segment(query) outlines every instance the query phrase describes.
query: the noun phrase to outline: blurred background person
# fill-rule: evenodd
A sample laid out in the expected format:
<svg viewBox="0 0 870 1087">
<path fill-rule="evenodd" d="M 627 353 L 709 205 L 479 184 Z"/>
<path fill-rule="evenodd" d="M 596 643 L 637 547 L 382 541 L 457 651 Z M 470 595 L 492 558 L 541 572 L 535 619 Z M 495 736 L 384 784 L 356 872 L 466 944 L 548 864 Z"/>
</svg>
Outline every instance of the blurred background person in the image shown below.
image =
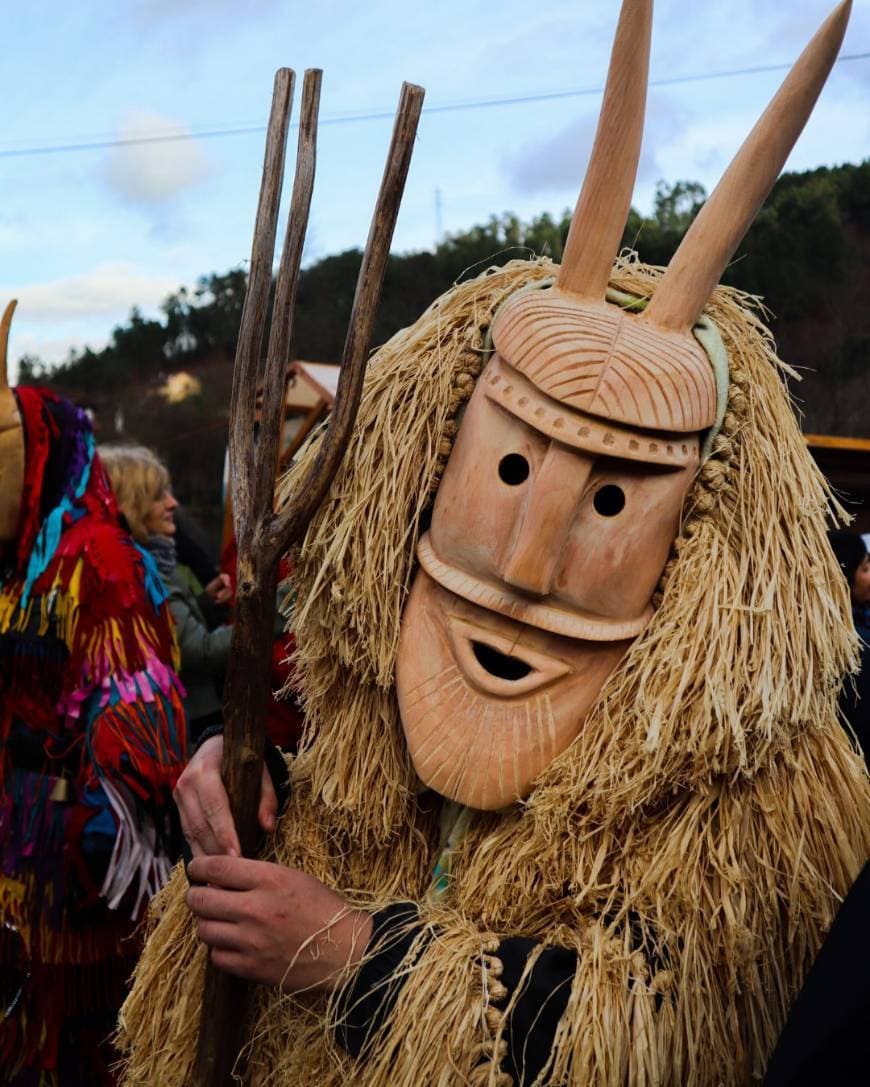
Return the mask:
<svg viewBox="0 0 870 1087">
<path fill-rule="evenodd" d="M 231 595 L 230 580 L 226 574 L 218 574 L 202 589 L 193 572 L 177 563 L 175 513 L 179 505 L 173 494 L 168 470 L 152 451 L 144 447 L 128 445 L 107 445 L 99 448 L 121 511 L 134 539 L 152 555 L 169 594 L 169 606 L 175 625 L 181 656 L 180 676 L 186 691 L 185 704 L 193 743 L 204 729 L 221 722 L 221 691 L 231 643 L 232 627 L 221 620 L 217 608 L 228 604 Z"/>
</svg>

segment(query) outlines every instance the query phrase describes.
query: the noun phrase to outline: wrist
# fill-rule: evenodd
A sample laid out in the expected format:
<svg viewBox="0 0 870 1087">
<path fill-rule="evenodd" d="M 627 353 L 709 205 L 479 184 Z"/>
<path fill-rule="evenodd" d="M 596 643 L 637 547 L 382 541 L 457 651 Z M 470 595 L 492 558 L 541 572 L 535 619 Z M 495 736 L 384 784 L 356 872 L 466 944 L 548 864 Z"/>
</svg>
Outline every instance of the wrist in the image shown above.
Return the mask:
<svg viewBox="0 0 870 1087">
<path fill-rule="evenodd" d="M 346 1052 L 359 1058 L 391 1014 L 404 984 L 412 974 L 411 968 L 424 952 L 432 935 L 421 924 L 418 906 L 412 902 L 400 901 L 378 910 L 371 915 L 371 935 L 353 969 L 346 971 L 336 988 L 340 989 L 333 1024 L 337 1039 Z"/>
<path fill-rule="evenodd" d="M 353 909 L 345 913 L 328 928 L 319 941 L 319 957 L 323 970 L 321 979 L 312 987 L 319 991 L 329 993 L 345 983 L 358 967 L 364 955 L 373 932 L 373 916 L 366 911 Z"/>
<path fill-rule="evenodd" d="M 372 934 L 373 916 L 365 910 L 350 910 L 330 927 L 326 935 L 334 954 L 333 968 L 324 979 L 322 989 L 330 992 L 345 982 L 356 970 L 363 957 Z"/>
<path fill-rule="evenodd" d="M 348 969 L 354 969 L 358 966 L 364 955 L 372 935 L 373 927 L 373 915 L 365 910 L 354 910 L 352 914 L 352 922 L 350 927 L 349 952 L 347 959 L 347 965 Z"/>
</svg>

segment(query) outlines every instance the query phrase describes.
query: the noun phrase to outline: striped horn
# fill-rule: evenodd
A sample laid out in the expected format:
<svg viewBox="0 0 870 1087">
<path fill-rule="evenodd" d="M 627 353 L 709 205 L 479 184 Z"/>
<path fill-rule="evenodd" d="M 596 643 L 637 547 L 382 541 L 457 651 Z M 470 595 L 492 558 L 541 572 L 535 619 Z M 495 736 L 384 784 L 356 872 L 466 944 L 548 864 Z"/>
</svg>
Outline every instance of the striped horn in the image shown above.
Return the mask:
<svg viewBox="0 0 870 1087">
<path fill-rule="evenodd" d="M 650 303 L 638 320 L 664 329 L 687 329 L 694 325 L 727 264 L 773 186 L 787 158 L 806 123 L 836 59 L 851 12 L 852 0 L 845 0 L 835 8 L 806 47 L 684 237 Z"/>
<path fill-rule="evenodd" d="M 615 38 L 603 101 L 590 161 L 572 220 L 557 281 L 559 287 L 580 297 L 598 301 L 603 300 L 612 266 L 625 226 L 635 182 L 643 131 L 648 75 L 653 0 L 623 0 Z"/>
</svg>

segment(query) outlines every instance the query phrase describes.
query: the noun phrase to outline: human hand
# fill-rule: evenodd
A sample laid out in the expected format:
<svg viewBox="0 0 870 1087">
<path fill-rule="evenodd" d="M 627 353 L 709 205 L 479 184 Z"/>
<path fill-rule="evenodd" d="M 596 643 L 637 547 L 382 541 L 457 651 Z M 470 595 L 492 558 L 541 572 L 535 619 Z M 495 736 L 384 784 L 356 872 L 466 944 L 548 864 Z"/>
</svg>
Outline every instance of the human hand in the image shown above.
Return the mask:
<svg viewBox="0 0 870 1087">
<path fill-rule="evenodd" d="M 215 604 L 221 605 L 229 602 L 231 598 L 232 594 L 231 582 L 228 573 L 221 573 L 205 586 L 204 591 Z"/>
<path fill-rule="evenodd" d="M 352 907 L 342 898 L 309 874 L 272 863 L 225 856 L 194 859 L 187 870 L 191 881 L 197 883 L 187 891 L 186 902 L 196 918 L 198 938 L 209 947 L 210 958 L 214 965 L 235 975 L 264 984 L 279 985 L 287 992 L 308 989 L 330 992 L 343 975 L 360 961 L 372 932 L 372 915 Z"/>
<path fill-rule="evenodd" d="M 205 742 L 198 750 L 180 776 L 173 795 L 179 814 L 183 832 L 194 858 L 206 855 L 223 854 L 240 857 L 241 849 L 221 775 L 223 736 L 215 736 Z M 275 830 L 278 807 L 277 797 L 268 771 L 264 763 L 258 818 L 262 830 L 271 833 Z"/>
</svg>

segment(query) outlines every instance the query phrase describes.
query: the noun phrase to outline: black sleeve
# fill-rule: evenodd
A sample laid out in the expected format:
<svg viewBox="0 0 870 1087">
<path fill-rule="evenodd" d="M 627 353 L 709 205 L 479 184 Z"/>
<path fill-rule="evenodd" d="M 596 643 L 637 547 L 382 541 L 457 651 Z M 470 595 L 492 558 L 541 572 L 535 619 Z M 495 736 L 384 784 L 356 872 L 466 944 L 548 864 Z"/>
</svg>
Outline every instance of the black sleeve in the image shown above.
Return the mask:
<svg viewBox="0 0 870 1087">
<path fill-rule="evenodd" d="M 870 1066 L 870 949 L 867 939 L 867 923 L 870 916 L 870 864 L 867 864 L 843 903 L 798 997 L 791 1009 L 769 1066 L 763 1087 L 814 1087 L 819 1084 L 841 1085 L 865 1082 Z"/>
<path fill-rule="evenodd" d="M 861 639 L 860 672 L 855 678 L 854 691 L 849 691 L 847 717 L 854 732 L 868 768 L 870 771 L 870 648 L 867 641 L 870 632 L 863 626 L 859 631 Z M 849 677 L 843 687 L 852 687 Z"/>
<path fill-rule="evenodd" d="M 394 1007 L 407 976 L 406 972 L 395 978 L 394 973 L 408 954 L 422 927 L 419 923 L 419 911 L 414 903 L 401 901 L 375 913 L 372 934 L 367 947 L 367 957 L 340 994 L 336 1027 L 337 1039 L 344 1049 L 355 1058 L 363 1054 L 367 1040 L 378 1031 Z"/>
<path fill-rule="evenodd" d="M 409 973 L 405 969 L 396 977 L 396 972 L 405 959 L 421 929 L 417 907 L 412 902 L 396 904 L 376 913 L 366 959 L 340 996 L 336 1032 L 339 1043 L 353 1057 L 365 1056 L 365 1044 L 380 1028 L 393 1009 Z M 544 1066 L 550 1054 L 558 1023 L 566 1007 L 577 962 L 576 953 L 562 948 L 547 948 L 538 957 L 511 1012 L 505 1033 L 508 1049 L 503 1069 L 513 1076 L 516 1087 L 531 1084 Z M 524 972 L 528 956 L 537 945 L 531 939 L 516 937 L 503 940 L 496 954 L 502 964 L 501 982 L 508 992 L 499 1003 L 506 1007 Z"/>
<path fill-rule="evenodd" d="M 291 787 L 289 773 L 286 761 L 280 749 L 267 738 L 264 750 L 264 761 L 276 793 L 278 804 L 278 816 L 282 815 L 290 798 Z"/>
<path fill-rule="evenodd" d="M 534 1082 L 549 1058 L 559 1021 L 566 1009 L 577 964 L 577 952 L 557 947 L 549 947 L 542 951 L 522 984 L 522 988 L 510 1013 L 504 1035 L 508 1048 L 503 1070 L 512 1075 L 516 1087 L 524 1087 Z M 497 954 L 502 964 L 501 982 L 510 994 L 498 1003 L 507 1006 L 519 985 L 529 956 L 536 947 L 535 941 L 521 937 L 511 937 L 501 942 Z"/>
</svg>

